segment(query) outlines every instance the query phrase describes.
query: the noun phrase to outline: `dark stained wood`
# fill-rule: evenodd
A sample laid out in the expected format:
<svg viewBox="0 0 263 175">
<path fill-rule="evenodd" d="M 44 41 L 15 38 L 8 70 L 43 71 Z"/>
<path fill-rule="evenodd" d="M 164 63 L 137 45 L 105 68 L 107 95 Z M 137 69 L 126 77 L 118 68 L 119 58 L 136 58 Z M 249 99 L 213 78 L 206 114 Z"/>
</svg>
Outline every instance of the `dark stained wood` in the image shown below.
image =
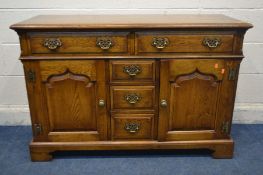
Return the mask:
<svg viewBox="0 0 263 175">
<path fill-rule="evenodd" d="M 213 158 L 233 158 L 234 143 L 230 135 L 235 96 L 240 62 L 244 56 L 242 50 L 244 34 L 253 25 L 221 15 L 116 15 L 98 16 L 72 15 L 54 16 L 38 16 L 23 22 L 12 25 L 11 28 L 17 31 L 20 37 L 21 53 L 21 60 L 24 66 L 25 77 L 32 124 L 33 139 L 30 145 L 31 161 L 51 161 L 53 151 L 74 150 L 112 150 L 153 149 L 199 149 L 203 148 L 213 150 Z M 102 37 L 110 38 L 113 43 L 109 49 L 104 50 L 97 46 L 97 40 Z M 221 43 L 215 48 L 209 48 L 202 43 L 205 38 L 214 39 L 219 39 Z M 157 48 L 152 43 L 154 38 L 167 38 L 169 42 L 164 48 Z M 59 46 L 55 49 L 49 49 L 43 44 L 46 39 L 57 42 Z"/>
</svg>

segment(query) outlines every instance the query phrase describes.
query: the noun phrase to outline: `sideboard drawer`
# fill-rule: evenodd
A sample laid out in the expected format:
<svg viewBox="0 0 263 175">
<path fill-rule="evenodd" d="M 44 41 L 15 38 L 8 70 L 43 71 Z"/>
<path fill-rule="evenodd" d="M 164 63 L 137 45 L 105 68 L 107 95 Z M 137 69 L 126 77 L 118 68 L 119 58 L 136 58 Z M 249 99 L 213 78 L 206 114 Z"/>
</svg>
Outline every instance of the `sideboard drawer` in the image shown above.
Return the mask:
<svg viewBox="0 0 263 175">
<path fill-rule="evenodd" d="M 155 100 L 155 87 L 153 86 L 112 86 L 111 89 L 111 108 L 114 109 L 152 109 L 154 108 Z"/>
<path fill-rule="evenodd" d="M 230 34 L 223 34 L 219 35 L 215 34 L 184 34 L 162 33 L 136 33 L 136 50 L 137 54 L 144 53 L 196 53 L 200 52 L 207 53 L 212 53 L 233 52 L 233 45 L 234 35 Z"/>
<path fill-rule="evenodd" d="M 154 82 L 155 80 L 155 61 L 130 61 L 124 60 L 126 61 L 111 61 L 110 64 L 110 77 L 111 82 L 120 82 L 127 81 L 132 82 L 136 81 L 145 82 Z"/>
<path fill-rule="evenodd" d="M 130 33 L 124 32 L 117 32 L 113 33 L 109 32 L 95 32 L 97 33 L 89 32 L 90 33 L 84 32 L 71 33 L 67 32 L 61 33 L 52 32 L 47 33 L 30 33 L 29 36 L 31 52 L 33 54 L 45 54 L 49 53 L 56 54 L 62 53 L 66 54 L 75 53 L 98 54 L 123 53 L 128 53 L 128 34 Z"/>
<path fill-rule="evenodd" d="M 153 135 L 153 121 L 154 115 L 152 114 L 115 114 L 112 118 L 112 135 L 113 139 L 152 139 Z"/>
</svg>

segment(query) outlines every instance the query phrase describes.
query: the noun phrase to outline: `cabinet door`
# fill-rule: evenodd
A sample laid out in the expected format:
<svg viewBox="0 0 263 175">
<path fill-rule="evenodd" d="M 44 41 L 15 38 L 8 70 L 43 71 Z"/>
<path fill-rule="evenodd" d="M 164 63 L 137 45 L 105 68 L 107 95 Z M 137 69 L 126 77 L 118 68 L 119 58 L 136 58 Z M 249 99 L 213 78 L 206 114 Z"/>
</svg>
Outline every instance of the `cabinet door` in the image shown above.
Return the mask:
<svg viewBox="0 0 263 175">
<path fill-rule="evenodd" d="M 219 115 L 218 105 L 220 99 L 222 82 L 223 82 L 225 70 L 225 65 L 224 60 L 217 60 L 191 59 L 187 60 L 182 59 L 180 60 L 167 60 L 161 61 L 160 88 L 160 106 L 159 129 L 158 133 L 159 140 L 189 140 L 210 139 L 214 139 L 219 135 L 222 119 Z"/>
<path fill-rule="evenodd" d="M 105 89 L 105 63 L 102 61 L 83 60 L 83 61 L 64 61 L 39 61 L 41 82 L 42 91 L 47 111 L 48 126 L 45 126 L 47 130 L 47 137 L 49 141 L 80 141 L 101 140 L 105 140 L 107 137 L 107 121 L 105 102 L 106 98 Z"/>
</svg>

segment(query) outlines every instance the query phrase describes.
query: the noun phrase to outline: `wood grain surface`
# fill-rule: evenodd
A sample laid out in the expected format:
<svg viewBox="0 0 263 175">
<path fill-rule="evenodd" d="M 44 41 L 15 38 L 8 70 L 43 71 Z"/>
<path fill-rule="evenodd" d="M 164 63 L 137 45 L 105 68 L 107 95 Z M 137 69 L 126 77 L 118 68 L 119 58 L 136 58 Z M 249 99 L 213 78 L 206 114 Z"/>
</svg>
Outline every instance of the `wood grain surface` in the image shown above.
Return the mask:
<svg viewBox="0 0 263 175">
<path fill-rule="evenodd" d="M 63 29 L 74 29 L 78 28 L 81 29 L 122 28 L 149 28 L 147 29 L 156 28 L 249 28 L 253 25 L 222 15 L 186 15 L 163 15 L 159 15 L 43 15 L 37 16 L 25 21 L 15 24 L 10 27 L 13 29 L 52 29 L 56 28 Z"/>
<path fill-rule="evenodd" d="M 32 161 L 44 161 L 51 160 L 53 151 L 70 150 L 158 149 L 199 149 L 203 148 L 212 150 L 214 158 L 232 158 L 234 143 L 230 136 L 237 81 L 240 61 L 244 58 L 242 49 L 244 34 L 253 25 L 221 15 L 125 15 L 91 16 L 80 15 L 72 16 L 46 15 L 48 16 L 38 16 L 23 22 L 10 26 L 20 35 L 21 53 L 21 59 L 23 63 L 32 123 L 33 140 L 30 146 L 31 157 Z M 97 46 L 97 40 L 101 37 L 109 37 L 114 42 L 109 49 L 104 50 Z M 60 39 L 62 43 L 57 49 L 48 49 L 43 43 L 46 39 Z M 165 46 L 153 44 L 154 38 L 160 38 L 169 41 Z M 204 44 L 206 38 L 212 40 L 210 47 Z"/>
</svg>

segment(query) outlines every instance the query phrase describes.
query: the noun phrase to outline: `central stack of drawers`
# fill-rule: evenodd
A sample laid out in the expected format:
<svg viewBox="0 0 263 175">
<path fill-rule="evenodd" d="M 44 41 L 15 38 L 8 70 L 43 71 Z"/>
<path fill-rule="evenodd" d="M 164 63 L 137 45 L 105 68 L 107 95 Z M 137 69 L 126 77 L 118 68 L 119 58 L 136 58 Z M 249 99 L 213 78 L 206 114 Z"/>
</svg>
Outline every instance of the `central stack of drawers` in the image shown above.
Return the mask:
<svg viewBox="0 0 263 175">
<path fill-rule="evenodd" d="M 110 82 L 111 114 L 111 134 L 112 140 L 131 139 L 144 139 L 153 139 L 156 133 L 154 133 L 156 108 L 156 94 L 157 88 L 155 60 L 124 60 L 122 61 L 110 61 Z"/>
</svg>

